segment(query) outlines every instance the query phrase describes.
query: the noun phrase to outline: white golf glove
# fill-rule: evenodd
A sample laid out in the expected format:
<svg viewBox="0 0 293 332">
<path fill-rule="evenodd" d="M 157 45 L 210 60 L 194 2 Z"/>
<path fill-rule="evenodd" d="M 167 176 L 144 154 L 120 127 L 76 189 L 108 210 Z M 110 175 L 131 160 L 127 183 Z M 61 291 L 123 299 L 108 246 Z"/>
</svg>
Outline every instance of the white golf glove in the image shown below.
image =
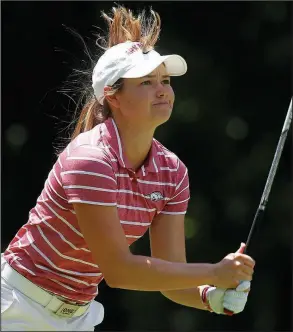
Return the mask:
<svg viewBox="0 0 293 332">
<path fill-rule="evenodd" d="M 237 314 L 243 311 L 245 307 L 247 300 L 248 295 L 251 284 L 249 281 L 242 281 L 236 289 L 225 289 L 209 286 L 203 286 L 200 291 L 201 291 L 201 296 L 203 302 L 210 311 L 219 314 L 226 314 L 228 315 Z"/>
</svg>

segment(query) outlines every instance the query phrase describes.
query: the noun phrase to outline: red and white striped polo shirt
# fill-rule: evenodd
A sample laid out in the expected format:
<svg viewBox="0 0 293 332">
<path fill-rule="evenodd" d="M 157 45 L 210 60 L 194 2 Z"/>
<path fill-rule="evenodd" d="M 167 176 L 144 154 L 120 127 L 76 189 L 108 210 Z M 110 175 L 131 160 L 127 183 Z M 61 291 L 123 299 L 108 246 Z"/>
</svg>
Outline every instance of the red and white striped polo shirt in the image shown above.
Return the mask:
<svg viewBox="0 0 293 332">
<path fill-rule="evenodd" d="M 76 202 L 99 205 L 117 206 L 119 218 L 129 244 L 130 245 L 142 236 L 148 229 L 154 217 L 158 214 L 186 214 L 189 197 L 189 183 L 187 169 L 179 158 L 154 139 L 148 158 L 142 167 L 136 173 L 131 170 L 123 154 L 123 148 L 115 122 L 111 118 L 87 132 L 81 134 L 69 144 L 59 157 L 48 176 L 43 189 L 34 208 L 30 211 L 28 223 L 22 226 L 4 253 L 4 257 L 11 266 L 27 278 L 44 289 L 79 303 L 87 302 L 95 298 L 98 292 L 98 285 L 103 278 L 102 272 L 94 261 L 79 227 L 72 203 Z"/>
</svg>

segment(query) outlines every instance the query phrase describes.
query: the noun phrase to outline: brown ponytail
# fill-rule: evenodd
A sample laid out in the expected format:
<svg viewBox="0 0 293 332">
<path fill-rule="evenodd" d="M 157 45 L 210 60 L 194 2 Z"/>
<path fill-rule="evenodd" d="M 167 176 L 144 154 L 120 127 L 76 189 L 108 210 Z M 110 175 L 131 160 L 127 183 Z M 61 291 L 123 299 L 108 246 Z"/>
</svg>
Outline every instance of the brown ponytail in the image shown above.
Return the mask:
<svg viewBox="0 0 293 332">
<path fill-rule="evenodd" d="M 161 24 L 161 20 L 159 14 L 151 10 L 151 17 L 146 17 L 146 12 L 142 11 L 136 18 L 131 10 L 127 10 L 124 6 L 119 6 L 117 8 L 113 7 L 112 9 L 113 15 L 112 18 L 103 12 L 102 11 L 102 16 L 106 21 L 108 25 L 108 40 L 105 40 L 106 47 L 109 48 L 117 44 L 122 43 L 128 41 L 137 42 L 141 42 L 143 46 L 143 51 L 148 51 L 154 47 L 159 37 Z"/>
<path fill-rule="evenodd" d="M 141 42 L 142 44 L 143 51 L 149 51 L 154 47 L 159 37 L 161 22 L 159 14 L 151 10 L 151 17 L 146 17 L 145 11 L 142 11 L 136 18 L 130 9 L 128 10 L 122 6 L 118 6 L 112 9 L 113 16 L 109 16 L 102 11 L 102 16 L 105 20 L 108 26 L 108 34 L 106 38 L 104 37 L 98 36 L 97 44 L 105 51 L 115 45 L 128 41 L 136 42 Z M 82 97 L 78 105 L 82 104 L 81 100 L 84 100 L 85 95 L 90 91 L 91 97 L 86 99 L 85 105 L 82 109 L 78 117 L 77 121 L 73 121 L 72 124 L 76 123 L 74 127 L 73 133 L 70 138 L 72 140 L 81 133 L 90 130 L 100 123 L 104 122 L 108 117 L 112 116 L 110 107 L 105 98 L 103 105 L 99 104 L 93 94 L 91 87 L 86 87 L 83 91 Z M 75 33 L 82 41 L 86 49 L 86 51 L 92 63 L 92 69 L 86 72 L 76 71 L 80 74 L 86 74 L 87 78 L 90 78 L 95 63 L 92 59 L 90 52 L 81 36 Z M 120 79 L 112 86 L 111 95 L 122 89 L 123 85 L 123 79 Z M 98 44 L 98 40 L 102 42 Z"/>
<path fill-rule="evenodd" d="M 80 133 L 88 131 L 95 127 L 97 124 L 102 123 L 106 120 L 112 116 L 110 106 L 105 98 L 102 106 L 94 96 L 85 105 L 80 113 L 72 135 L 71 136 L 71 140 L 77 137 Z M 111 94 L 113 94 L 122 89 L 123 83 L 123 79 L 119 79 L 112 87 Z"/>
<path fill-rule="evenodd" d="M 94 126 L 98 124 L 98 120 L 99 116 L 101 118 L 99 122 L 102 122 L 106 119 L 103 119 L 103 115 L 102 113 L 103 109 L 102 105 L 99 104 L 97 100 L 93 98 L 92 100 L 88 102 L 82 110 L 80 114 L 76 125 L 72 135 L 71 138 L 72 140 L 76 137 L 81 133 L 89 130 L 93 128 L 94 128 Z"/>
</svg>

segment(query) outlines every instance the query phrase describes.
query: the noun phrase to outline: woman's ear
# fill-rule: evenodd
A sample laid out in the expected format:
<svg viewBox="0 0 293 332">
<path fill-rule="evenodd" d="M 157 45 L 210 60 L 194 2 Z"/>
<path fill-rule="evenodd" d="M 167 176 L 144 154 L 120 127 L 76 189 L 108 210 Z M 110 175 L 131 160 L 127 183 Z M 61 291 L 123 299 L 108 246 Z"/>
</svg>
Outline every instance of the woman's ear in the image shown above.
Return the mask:
<svg viewBox="0 0 293 332">
<path fill-rule="evenodd" d="M 108 86 L 107 85 L 104 89 L 104 94 L 105 98 L 109 104 L 115 108 L 119 108 L 120 105 L 119 100 L 117 97 L 116 92 L 115 94 L 111 94 L 112 90 L 112 88 Z"/>
</svg>

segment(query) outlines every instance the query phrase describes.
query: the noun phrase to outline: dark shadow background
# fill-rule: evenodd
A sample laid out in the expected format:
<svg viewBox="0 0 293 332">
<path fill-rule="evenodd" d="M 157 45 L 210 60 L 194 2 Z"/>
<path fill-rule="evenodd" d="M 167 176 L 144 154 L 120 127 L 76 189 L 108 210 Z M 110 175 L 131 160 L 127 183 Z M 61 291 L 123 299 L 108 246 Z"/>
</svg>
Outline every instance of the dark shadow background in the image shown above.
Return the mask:
<svg viewBox="0 0 293 332">
<path fill-rule="evenodd" d="M 290 15 L 292 18 L 292 2 L 169 2 L 123 2 L 134 10 L 152 5 L 162 16 L 163 29 L 158 48 L 162 53 L 178 53 L 185 58 L 189 66 L 187 75 L 172 80 L 177 97 L 172 120 L 157 130 L 156 137 L 179 156 L 189 168 L 192 196 L 186 221 L 187 252 L 189 262 L 216 262 L 229 252 L 237 250 L 241 241 L 245 241 L 262 193 L 292 93 L 290 60 L 291 55 Z M 55 159 L 56 138 L 67 135 L 61 129 L 66 127 L 75 108 L 67 97 L 57 92 L 74 68 L 82 68 L 86 58 L 82 45 L 65 30 L 62 24 L 75 29 L 85 37 L 92 37 L 93 25 L 105 28 L 100 16 L 100 9 L 108 12 L 114 2 L 1 2 L 2 12 L 2 243 L 2 252 L 20 226 L 27 221 L 29 211 L 35 203 Z M 97 299 L 105 305 L 106 314 L 100 330 L 170 330 L 174 331 L 243 330 L 271 331 L 292 330 L 292 206 L 291 173 L 292 132 L 290 132 L 275 180 L 264 219 L 254 237 L 250 252 L 257 262 L 252 289 L 245 312 L 233 317 L 223 317 L 177 305 L 155 292 L 151 293 L 111 289 L 103 282 Z M 135 253 L 149 254 L 148 236 L 132 246 Z"/>
</svg>

